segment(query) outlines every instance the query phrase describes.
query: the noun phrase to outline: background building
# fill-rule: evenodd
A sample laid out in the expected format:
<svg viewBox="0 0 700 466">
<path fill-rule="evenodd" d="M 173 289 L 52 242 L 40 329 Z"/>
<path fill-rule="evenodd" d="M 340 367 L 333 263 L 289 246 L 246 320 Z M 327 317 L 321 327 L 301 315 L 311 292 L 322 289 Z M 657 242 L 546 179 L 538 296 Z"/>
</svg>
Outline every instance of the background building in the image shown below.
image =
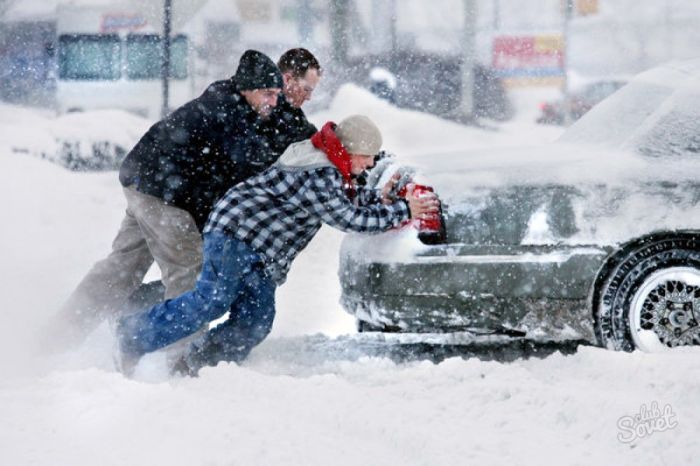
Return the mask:
<svg viewBox="0 0 700 466">
<path fill-rule="evenodd" d="M 371 87 L 371 70 L 378 66 L 394 75 L 394 101 L 399 105 L 419 108 L 446 116 L 459 114 L 463 80 L 469 80 L 475 94 L 474 113 L 493 111 L 492 117 L 507 117 L 507 105 L 496 96 L 480 102 L 481 95 L 493 93 L 495 78 L 505 78 L 507 84 L 532 84 L 562 86 L 566 67 L 568 75 L 599 76 L 633 73 L 671 59 L 695 56 L 694 44 L 700 43 L 700 31 L 694 25 L 700 17 L 700 3 L 680 0 L 569 0 L 573 11 L 568 19 L 564 13 L 565 0 L 310 0 L 173 0 L 173 31 L 186 37 L 187 93 L 174 99 L 173 106 L 200 93 L 209 82 L 232 75 L 240 55 L 246 48 L 256 48 L 275 58 L 290 47 L 303 46 L 315 52 L 326 69 L 323 83 L 312 106 L 324 106 L 339 84 L 349 80 Z M 66 109 L 60 103 L 60 46 L 58 24 L 65 8 L 100 10 L 102 15 L 134 14 L 144 21 L 137 32 L 161 33 L 163 0 L 0 0 L 1 27 L 0 32 L 0 98 L 7 101 Z"/>
</svg>

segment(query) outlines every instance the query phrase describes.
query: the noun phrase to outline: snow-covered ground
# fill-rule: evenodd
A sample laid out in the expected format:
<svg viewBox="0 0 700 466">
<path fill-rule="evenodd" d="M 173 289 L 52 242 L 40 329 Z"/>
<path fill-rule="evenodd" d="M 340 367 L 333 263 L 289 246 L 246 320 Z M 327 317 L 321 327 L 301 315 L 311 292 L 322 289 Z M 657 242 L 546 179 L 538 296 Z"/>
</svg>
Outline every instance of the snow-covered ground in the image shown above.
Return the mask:
<svg viewBox="0 0 700 466">
<path fill-rule="evenodd" d="M 75 465 L 181 465 L 296 464 L 310 465 L 599 464 L 695 464 L 699 452 L 695 435 L 700 429 L 700 409 L 695 402 L 700 386 L 693 375 L 700 367 L 697 349 L 687 349 L 664 354 L 622 354 L 584 346 L 575 354 L 501 362 L 451 358 L 437 364 L 427 361 L 398 362 L 352 349 L 353 320 L 339 307 L 338 254 L 342 234 L 325 227 L 293 266 L 287 283 L 277 292 L 278 314 L 272 334 L 242 366 L 227 364 L 202 370 L 199 378 L 164 378 L 157 357 L 144 362 L 136 379 L 127 379 L 112 369 L 110 337 L 104 327 L 74 353 L 47 355 L 40 350 L 39 330 L 94 261 L 106 254 L 125 207 L 115 173 L 75 173 L 10 148 L 14 142 L 46 138 L 55 127 L 30 124 L 0 130 L 0 195 L 3 219 L 0 231 L 0 279 L 3 305 L 0 317 L 0 464 Z M 345 87 L 327 112 L 311 116 L 316 124 L 362 111 L 378 122 L 385 135 L 385 148 L 401 156 L 476 149 L 538 143 L 555 140 L 561 129 L 533 125 L 535 104 L 541 98 L 517 93 L 518 107 L 530 109 L 515 121 L 487 130 L 464 127 L 423 114 L 395 109 L 354 87 Z M 0 121 L 14 120 L 18 110 L 0 106 Z M 104 128 L 115 124 L 106 118 Z"/>
<path fill-rule="evenodd" d="M 103 110 L 86 113 L 79 112 L 63 114 L 57 117 L 52 110 L 39 111 L 14 105 L 0 104 L 0 124 L 2 128 L 0 135 L 0 147 L 5 147 L 10 153 L 25 154 L 49 160 L 71 168 L 81 170 L 89 167 L 100 170 L 113 169 L 119 166 L 118 162 L 150 126 L 150 122 L 144 118 L 119 110 Z M 100 156 L 95 158 L 95 152 L 99 152 Z"/>
</svg>

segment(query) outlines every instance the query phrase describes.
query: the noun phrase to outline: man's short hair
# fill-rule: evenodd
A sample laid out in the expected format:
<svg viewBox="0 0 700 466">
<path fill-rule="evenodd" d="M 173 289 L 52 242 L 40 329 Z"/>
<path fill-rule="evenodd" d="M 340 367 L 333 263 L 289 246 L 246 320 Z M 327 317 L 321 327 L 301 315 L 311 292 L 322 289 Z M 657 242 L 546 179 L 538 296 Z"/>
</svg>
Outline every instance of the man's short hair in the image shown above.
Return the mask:
<svg viewBox="0 0 700 466">
<path fill-rule="evenodd" d="M 319 76 L 322 74 L 322 69 L 316 57 L 308 50 L 304 48 L 294 48 L 285 52 L 280 58 L 277 65 L 282 73 L 291 73 L 293 77 L 298 78 L 303 77 L 309 69 L 317 69 Z"/>
</svg>

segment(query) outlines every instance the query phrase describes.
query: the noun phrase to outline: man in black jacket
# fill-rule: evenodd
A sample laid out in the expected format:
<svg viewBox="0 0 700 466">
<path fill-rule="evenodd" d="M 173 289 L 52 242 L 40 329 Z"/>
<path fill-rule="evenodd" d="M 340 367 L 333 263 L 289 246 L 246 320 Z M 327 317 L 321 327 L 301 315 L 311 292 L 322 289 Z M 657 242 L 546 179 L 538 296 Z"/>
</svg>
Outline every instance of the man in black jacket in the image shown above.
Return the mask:
<svg viewBox="0 0 700 466">
<path fill-rule="evenodd" d="M 57 331 L 59 339 L 77 341 L 91 331 L 105 317 L 120 311 L 125 301 L 139 286 L 154 260 L 160 265 L 166 300 L 191 289 L 201 268 L 202 252 L 201 231 L 214 204 L 230 187 L 270 166 L 291 143 L 308 138 L 316 129 L 307 122 L 301 110 L 291 107 L 296 118 L 287 118 L 287 112 L 273 113 L 282 97 L 283 77 L 276 65 L 266 55 L 249 49 L 242 56 L 236 73 L 232 78 L 211 84 L 201 96 L 187 103 L 151 127 L 124 160 L 119 175 L 127 201 L 127 210 L 109 256 L 95 264 L 61 309 L 52 327 Z"/>
</svg>

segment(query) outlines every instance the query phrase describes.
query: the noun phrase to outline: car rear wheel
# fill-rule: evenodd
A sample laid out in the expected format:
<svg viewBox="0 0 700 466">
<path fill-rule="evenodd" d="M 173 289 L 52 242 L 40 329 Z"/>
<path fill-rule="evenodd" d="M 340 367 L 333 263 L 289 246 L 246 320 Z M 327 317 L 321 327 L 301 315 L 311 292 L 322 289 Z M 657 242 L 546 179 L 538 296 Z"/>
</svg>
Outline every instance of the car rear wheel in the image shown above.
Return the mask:
<svg viewBox="0 0 700 466">
<path fill-rule="evenodd" d="M 694 236 L 652 241 L 629 253 L 615 268 L 604 283 L 596 313 L 596 334 L 601 345 L 614 350 L 631 351 L 635 349 L 651 352 L 659 351 L 679 346 L 700 345 L 700 244 Z"/>
<path fill-rule="evenodd" d="M 670 347 L 700 344 L 700 270 L 687 267 L 670 267 L 651 274 L 638 289 L 631 302 L 629 318 L 630 331 L 635 347 L 645 351 L 654 352 Z"/>
</svg>

